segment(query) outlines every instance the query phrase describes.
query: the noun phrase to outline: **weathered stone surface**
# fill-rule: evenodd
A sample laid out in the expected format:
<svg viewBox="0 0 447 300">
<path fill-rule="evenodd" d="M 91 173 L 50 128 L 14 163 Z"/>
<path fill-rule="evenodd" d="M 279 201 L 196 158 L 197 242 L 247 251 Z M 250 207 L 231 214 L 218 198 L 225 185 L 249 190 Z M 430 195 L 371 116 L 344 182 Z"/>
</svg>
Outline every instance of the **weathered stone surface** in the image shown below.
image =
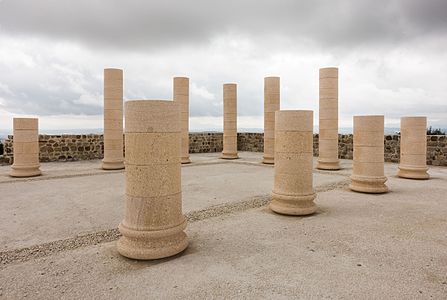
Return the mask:
<svg viewBox="0 0 447 300">
<path fill-rule="evenodd" d="M 182 213 L 181 174 L 181 163 L 180 159 L 181 139 L 180 105 L 173 101 L 161 101 L 142 100 L 140 101 L 126 101 L 126 132 L 125 139 L 127 151 L 126 162 L 126 201 L 125 216 L 118 229 L 122 235 L 117 244 L 118 252 L 124 256 L 135 259 L 155 259 L 172 256 L 184 250 L 188 244 L 185 232 L 186 220 Z"/>
<path fill-rule="evenodd" d="M 388 191 L 388 188 L 385 184 L 387 178 L 384 174 L 384 147 L 383 143 L 384 129 L 384 115 L 380 116 L 354 116 L 354 141 L 353 164 L 353 169 L 351 179 L 350 189 L 354 191 L 368 193 L 384 193 Z"/>
<path fill-rule="evenodd" d="M 104 153 L 102 168 L 106 170 L 124 169 L 123 147 L 123 71 L 120 69 L 104 69 L 104 145 L 103 149 Z M 58 159 L 65 159 L 66 155 L 60 155 Z M 85 147 L 84 151 L 88 151 Z"/>
<path fill-rule="evenodd" d="M 189 156 L 189 78 L 185 77 L 174 77 L 173 82 L 173 100 L 179 104 L 181 113 L 180 115 L 181 121 L 181 133 L 182 137 L 181 152 L 181 163 L 186 164 L 191 162 Z"/>
<path fill-rule="evenodd" d="M 280 77 L 265 77 L 264 80 L 264 150 L 263 163 L 268 164 L 274 164 L 274 152 L 275 116 L 275 112 L 280 109 Z"/>
<path fill-rule="evenodd" d="M 412 179 L 429 179 L 428 168 L 426 165 L 427 149 L 427 138 L 426 134 L 427 122 L 427 117 L 401 117 L 401 148 L 399 169 L 397 175 L 400 177 Z"/>
<path fill-rule="evenodd" d="M 313 136 L 312 132 L 313 128 L 313 111 L 299 110 L 281 110 L 276 112 L 275 119 L 275 144 L 274 185 L 270 207 L 275 212 L 288 215 L 307 215 L 316 212 L 316 206 L 313 201 L 316 195 L 313 189 L 313 177 L 312 173 L 313 165 Z"/>
<path fill-rule="evenodd" d="M 319 122 L 319 153 L 317 167 L 318 169 L 329 170 L 340 170 L 338 155 L 339 146 L 338 148 L 338 68 L 321 68 L 319 71 Z"/>
<path fill-rule="evenodd" d="M 223 149 L 221 158 L 226 159 L 238 159 L 237 148 L 237 85 L 230 83 L 228 84 L 224 84 L 223 87 L 224 120 L 223 129 L 224 127 L 223 142 Z"/>
<path fill-rule="evenodd" d="M 39 151 L 38 128 L 38 118 L 13 118 L 13 128 L 15 139 L 15 143 L 13 149 L 14 157 L 14 161 L 10 171 L 9 175 L 13 177 L 29 177 L 41 175 L 39 160 Z"/>
</svg>

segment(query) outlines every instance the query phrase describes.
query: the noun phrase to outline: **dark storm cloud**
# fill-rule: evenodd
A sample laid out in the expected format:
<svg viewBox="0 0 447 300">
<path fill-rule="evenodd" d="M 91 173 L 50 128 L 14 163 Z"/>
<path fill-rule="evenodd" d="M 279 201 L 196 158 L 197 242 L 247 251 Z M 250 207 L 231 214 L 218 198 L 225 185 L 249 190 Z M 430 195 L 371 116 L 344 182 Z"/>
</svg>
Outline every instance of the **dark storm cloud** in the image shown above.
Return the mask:
<svg viewBox="0 0 447 300">
<path fill-rule="evenodd" d="M 187 43 L 192 44 L 205 43 L 215 36 L 227 32 L 257 36 L 286 36 L 291 39 L 312 41 L 320 45 L 331 45 L 339 47 L 356 45 L 404 41 L 421 35 L 444 34 L 447 29 L 447 0 L 406 0 L 376 1 L 348 0 L 336 1 L 328 0 L 306 1 L 286 0 L 282 1 L 238 0 L 216 1 L 203 0 L 191 1 L 175 0 L 153 1 L 128 1 L 114 0 L 110 1 L 82 0 L 75 1 L 65 0 L 4 0 L 0 5 L 0 27 L 4 32 L 27 35 L 31 34 L 78 41 L 88 45 L 105 46 L 112 48 L 156 49 Z"/>
</svg>

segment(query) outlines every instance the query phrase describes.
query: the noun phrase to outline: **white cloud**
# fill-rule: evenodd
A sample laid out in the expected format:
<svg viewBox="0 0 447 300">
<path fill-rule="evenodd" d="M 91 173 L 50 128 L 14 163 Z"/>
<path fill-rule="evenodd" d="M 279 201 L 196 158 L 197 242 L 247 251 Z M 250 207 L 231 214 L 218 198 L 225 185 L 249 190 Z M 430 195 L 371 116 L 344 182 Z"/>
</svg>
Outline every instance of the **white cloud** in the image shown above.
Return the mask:
<svg viewBox="0 0 447 300">
<path fill-rule="evenodd" d="M 440 7 L 441 2 L 422 7 L 413 1 L 404 2 L 393 0 L 391 4 L 369 14 L 370 3 L 345 1 L 343 6 L 287 2 L 273 5 L 278 10 L 272 11 L 272 2 L 259 3 L 259 11 L 246 15 L 246 3 L 237 10 L 228 10 L 229 4 L 219 4 L 222 14 L 217 10 L 210 13 L 180 6 L 184 11 L 167 21 L 173 27 L 163 27 L 169 5 L 154 6 L 154 20 L 163 19 L 157 28 L 145 26 L 131 12 L 138 13 L 131 5 L 107 6 L 109 15 L 117 13 L 128 22 L 117 24 L 84 9 L 89 3 L 80 1 L 63 23 L 57 12 L 64 6 L 59 2 L 53 4 L 53 10 L 44 12 L 46 20 L 39 23 L 33 9 L 26 11 L 27 20 L 20 22 L 5 13 L 20 10 L 21 0 L 2 2 L 0 28 L 0 101 L 4 117 L 0 118 L 0 128 L 10 128 L 12 115 L 38 115 L 48 125 L 57 129 L 63 126 L 91 126 L 79 121 L 84 118 L 101 127 L 103 81 L 103 68 L 116 67 L 124 69 L 124 99 L 172 99 L 172 77 L 177 76 L 190 76 L 190 99 L 191 125 L 193 129 L 221 128 L 222 104 L 222 84 L 229 82 L 238 83 L 238 101 L 239 127 L 262 127 L 263 99 L 263 77 L 276 75 L 281 77 L 281 109 L 314 109 L 315 125 L 318 120 L 318 68 L 337 65 L 340 69 L 339 95 L 340 127 L 352 126 L 352 116 L 362 114 L 385 114 L 387 124 L 394 125 L 402 115 L 428 115 L 430 124 L 436 127 L 447 127 L 447 93 L 445 87 L 447 80 L 447 38 L 439 22 L 441 13 L 432 7 Z M 81 15 L 90 27 L 80 25 L 74 21 Z M 266 19 L 273 12 L 276 18 Z M 298 6 L 306 9 L 297 11 Z"/>
</svg>

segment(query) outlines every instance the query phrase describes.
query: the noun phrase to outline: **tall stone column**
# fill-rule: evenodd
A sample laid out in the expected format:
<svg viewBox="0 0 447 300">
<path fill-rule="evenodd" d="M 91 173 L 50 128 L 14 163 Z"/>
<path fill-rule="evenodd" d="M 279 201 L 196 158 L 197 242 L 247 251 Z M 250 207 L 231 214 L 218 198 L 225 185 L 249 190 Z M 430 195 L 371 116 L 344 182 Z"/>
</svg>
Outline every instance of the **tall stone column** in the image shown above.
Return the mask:
<svg viewBox="0 0 447 300">
<path fill-rule="evenodd" d="M 181 143 L 181 163 L 186 164 L 191 162 L 189 155 L 189 78 L 185 77 L 174 77 L 173 90 L 173 100 L 180 105 L 181 117 L 181 136 L 182 134 Z"/>
<path fill-rule="evenodd" d="M 274 185 L 270 207 L 275 212 L 288 215 L 306 215 L 314 213 L 317 207 L 313 201 L 316 195 L 313 189 L 313 178 L 312 174 L 313 164 L 313 111 L 307 110 L 281 110 L 276 112 L 275 127 L 275 152 L 274 175 Z"/>
<path fill-rule="evenodd" d="M 223 85 L 223 92 L 224 114 L 224 123 L 223 146 L 223 150 L 221 158 L 226 159 L 238 159 L 237 146 L 237 85 L 231 83 Z"/>
<path fill-rule="evenodd" d="M 397 176 L 412 179 L 429 179 L 428 169 L 426 162 L 427 141 L 426 139 L 427 117 L 402 117 L 401 120 L 400 153 L 400 162 Z"/>
<path fill-rule="evenodd" d="M 28 177 L 41 175 L 39 159 L 39 148 L 38 125 L 38 118 L 13 118 L 13 158 L 14 156 L 13 164 L 10 171 L 10 176 L 15 177 Z"/>
<path fill-rule="evenodd" d="M 172 101 L 140 100 L 142 101 L 127 101 L 125 105 L 125 115 L 126 179 L 126 204 L 124 220 L 119 224 L 119 230 L 122 235 L 117 244 L 118 252 L 124 256 L 135 259 L 156 259 L 174 255 L 184 250 L 188 244 L 187 237 L 184 231 L 186 227 L 186 220 L 182 213 L 181 170 L 180 156 L 181 138 L 180 111 L 179 105 Z"/>
<path fill-rule="evenodd" d="M 351 180 L 350 189 L 355 191 L 367 193 L 384 193 L 388 191 L 388 187 L 384 184 L 387 180 L 384 174 L 384 115 L 378 115 L 376 116 L 354 116 L 353 156 L 353 172 L 351 176 Z"/>
<path fill-rule="evenodd" d="M 104 69 L 104 158 L 102 162 L 102 168 L 106 170 L 124 169 L 123 149 L 123 71 L 120 69 Z"/>
<path fill-rule="evenodd" d="M 340 166 L 338 156 L 338 68 L 321 68 L 319 71 L 319 154 L 317 166 L 318 169 L 329 170 L 339 170 Z"/>
<path fill-rule="evenodd" d="M 280 109 L 280 77 L 265 77 L 264 80 L 264 148 L 263 163 L 268 164 L 274 164 L 275 126 L 275 112 Z"/>
</svg>

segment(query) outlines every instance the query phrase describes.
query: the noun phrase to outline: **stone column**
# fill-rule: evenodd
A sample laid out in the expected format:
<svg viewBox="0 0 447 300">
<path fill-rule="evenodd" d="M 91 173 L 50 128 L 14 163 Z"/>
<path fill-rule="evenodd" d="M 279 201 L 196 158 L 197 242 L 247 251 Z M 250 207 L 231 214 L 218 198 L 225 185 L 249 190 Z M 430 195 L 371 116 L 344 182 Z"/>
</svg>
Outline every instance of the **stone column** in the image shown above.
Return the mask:
<svg viewBox="0 0 447 300">
<path fill-rule="evenodd" d="M 181 138 L 180 111 L 179 105 L 172 101 L 140 100 L 142 101 L 127 101 L 125 105 L 125 114 L 126 180 L 126 201 L 125 216 L 118 229 L 122 235 L 117 244 L 118 252 L 124 256 L 135 259 L 156 259 L 174 255 L 184 250 L 188 244 L 187 237 L 184 231 L 186 227 L 186 220 L 182 213 L 181 170 L 180 156 Z"/>
<path fill-rule="evenodd" d="M 120 69 L 104 69 L 104 158 L 102 162 L 102 168 L 106 170 L 124 169 L 123 153 L 123 71 Z"/>
<path fill-rule="evenodd" d="M 274 175 L 274 185 L 270 207 L 275 212 L 288 215 L 306 215 L 314 213 L 317 207 L 313 201 L 316 195 L 313 189 L 313 177 L 312 173 L 313 165 L 313 111 L 307 110 L 281 110 L 276 112 L 275 127 L 275 152 Z"/>
<path fill-rule="evenodd" d="M 384 184 L 387 180 L 384 174 L 384 115 L 376 116 L 354 116 L 353 157 L 353 172 L 351 176 L 351 180 L 350 189 L 355 191 L 367 193 L 384 193 L 388 191 L 388 187 Z"/>
<path fill-rule="evenodd" d="M 268 164 L 274 164 L 275 125 L 275 112 L 280 109 L 280 77 L 265 77 L 264 80 L 264 148 L 263 163 Z"/>
<path fill-rule="evenodd" d="M 221 158 L 226 159 L 238 159 L 237 146 L 237 85 L 231 83 L 223 85 L 223 92 L 224 114 L 224 123 L 223 146 L 223 150 Z"/>
<path fill-rule="evenodd" d="M 28 177 L 41 175 L 39 160 L 39 148 L 38 125 L 38 118 L 13 118 L 13 164 L 11 167 L 10 176 L 15 177 Z"/>
<path fill-rule="evenodd" d="M 427 141 L 426 139 L 427 117 L 402 117 L 401 120 L 400 153 L 400 162 L 397 176 L 412 179 L 429 179 L 428 169 L 426 162 Z"/>
<path fill-rule="evenodd" d="M 338 68 L 321 68 L 319 71 L 319 154 L 317 166 L 318 169 L 329 170 L 339 170 L 340 166 L 338 156 Z"/>
<path fill-rule="evenodd" d="M 181 143 L 181 163 L 184 164 L 190 163 L 189 150 L 189 78 L 185 77 L 174 77 L 173 90 L 173 100 L 180 105 L 181 117 L 181 136 L 182 134 Z"/>
</svg>

